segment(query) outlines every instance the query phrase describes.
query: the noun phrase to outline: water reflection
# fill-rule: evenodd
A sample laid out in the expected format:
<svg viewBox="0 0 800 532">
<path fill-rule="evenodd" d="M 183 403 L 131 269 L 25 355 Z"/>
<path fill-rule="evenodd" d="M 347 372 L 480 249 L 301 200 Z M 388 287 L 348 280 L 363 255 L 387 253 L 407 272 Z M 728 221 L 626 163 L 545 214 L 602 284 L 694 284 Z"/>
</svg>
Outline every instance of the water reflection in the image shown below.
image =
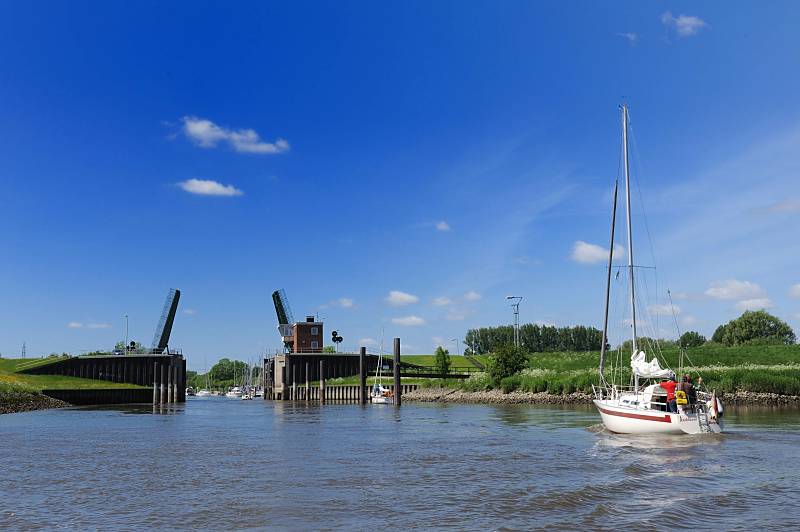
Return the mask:
<svg viewBox="0 0 800 532">
<path fill-rule="evenodd" d="M 380 405 L 332 404 L 192 398 L 184 405 L 77 408 L 0 417 L 3 500 L 15 502 L 0 515 L 0 529 L 53 528 L 196 528 L 200 529 L 266 527 L 289 529 L 330 528 L 588 529 L 634 527 L 648 529 L 698 524 L 716 529 L 793 526 L 800 517 L 796 502 L 800 473 L 789 465 L 800 461 L 800 411 L 731 408 L 726 414 L 729 431 L 722 435 L 628 436 L 604 432 L 594 409 L 565 407 L 405 404 L 400 408 Z"/>
</svg>

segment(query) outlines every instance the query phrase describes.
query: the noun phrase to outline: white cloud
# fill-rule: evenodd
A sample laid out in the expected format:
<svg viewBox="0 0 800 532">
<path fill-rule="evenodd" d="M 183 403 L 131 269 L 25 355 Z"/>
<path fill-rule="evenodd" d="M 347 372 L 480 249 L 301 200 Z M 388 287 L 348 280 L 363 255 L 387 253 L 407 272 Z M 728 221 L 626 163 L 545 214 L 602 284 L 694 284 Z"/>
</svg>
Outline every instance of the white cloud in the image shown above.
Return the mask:
<svg viewBox="0 0 800 532">
<path fill-rule="evenodd" d="M 70 328 L 74 329 L 77 328 L 82 328 L 83 326 L 83 324 L 79 322 L 72 321 L 67 324 L 67 327 Z"/>
<path fill-rule="evenodd" d="M 343 297 L 337 300 L 338 307 L 339 306 L 343 308 L 351 308 L 354 306 L 354 302 L 352 298 Z"/>
<path fill-rule="evenodd" d="M 85 326 L 90 329 L 107 329 L 111 328 L 111 325 L 107 323 L 89 323 Z"/>
<path fill-rule="evenodd" d="M 452 304 L 452 300 L 446 297 L 442 296 L 443 297 L 438 297 L 433 300 L 432 303 L 435 306 L 447 306 Z"/>
<path fill-rule="evenodd" d="M 715 299 L 728 300 L 738 300 L 753 299 L 763 297 L 764 293 L 759 285 L 748 281 L 740 281 L 733 279 L 729 280 L 712 282 L 710 286 L 705 292 L 705 295 Z"/>
<path fill-rule="evenodd" d="M 413 316 L 400 317 L 391 319 L 392 323 L 396 325 L 407 326 L 420 326 L 426 323 L 424 319 L 417 316 Z"/>
<path fill-rule="evenodd" d="M 696 317 L 692 315 L 685 315 L 680 318 L 680 321 L 682 325 L 687 326 L 691 326 L 697 323 L 698 321 Z"/>
<path fill-rule="evenodd" d="M 197 313 L 198 312 L 194 309 L 188 308 L 183 310 L 183 313 L 189 315 L 193 315 Z"/>
<path fill-rule="evenodd" d="M 438 221 L 435 226 L 437 230 L 443 232 L 447 232 L 451 230 L 451 226 L 445 221 Z"/>
<path fill-rule="evenodd" d="M 244 193 L 232 185 L 225 185 L 213 180 L 205 180 L 193 178 L 179 183 L 178 184 L 183 190 L 192 194 L 212 196 L 240 196 Z"/>
<path fill-rule="evenodd" d="M 761 213 L 787 213 L 800 212 L 800 200 L 793 199 L 795 200 L 787 200 L 770 204 L 765 207 L 754 209 L 754 212 Z"/>
<path fill-rule="evenodd" d="M 661 15 L 661 20 L 663 24 L 669 28 L 673 28 L 679 37 L 687 37 L 697 34 L 700 30 L 709 25 L 697 16 L 679 15 L 678 17 L 674 17 L 671 12 L 667 11 Z"/>
<path fill-rule="evenodd" d="M 358 344 L 359 346 L 368 347 L 379 347 L 380 345 L 378 341 L 372 338 L 362 338 L 358 340 Z"/>
<path fill-rule="evenodd" d="M 397 290 L 392 290 L 389 294 L 385 299 L 388 304 L 392 306 L 402 306 L 410 304 L 416 303 L 420 300 L 417 296 L 404 292 Z"/>
<path fill-rule="evenodd" d="M 736 309 L 740 311 L 753 310 L 758 310 L 771 308 L 773 305 L 770 299 L 765 297 L 763 298 L 756 298 L 748 299 L 740 301 L 735 305 Z"/>
<path fill-rule="evenodd" d="M 675 315 L 681 314 L 681 309 L 679 306 L 664 304 L 655 304 L 648 307 L 651 314 L 663 316 L 673 316 L 673 310 Z"/>
<path fill-rule="evenodd" d="M 800 298 L 800 283 L 799 283 L 790 287 L 789 292 L 790 297 L 795 298 Z"/>
<path fill-rule="evenodd" d="M 463 298 L 467 301 L 472 301 L 470 302 L 478 301 L 482 298 L 481 294 L 478 293 L 474 291 L 468 291 L 468 292 L 464 294 Z"/>
<path fill-rule="evenodd" d="M 233 130 L 221 127 L 209 120 L 196 117 L 186 116 L 182 118 L 184 134 L 199 146 L 205 148 L 215 148 L 220 141 L 229 143 L 234 150 L 241 153 L 274 154 L 285 152 L 290 149 L 289 143 L 283 139 L 279 138 L 273 143 L 263 142 L 257 132 L 252 129 L 245 129 Z"/>
<path fill-rule="evenodd" d="M 432 338 L 433 345 L 436 347 L 443 346 L 445 341 L 443 337 L 439 336 L 436 336 Z"/>
<path fill-rule="evenodd" d="M 450 321 L 460 321 L 465 319 L 466 317 L 466 313 L 451 309 L 445 317 L 445 319 L 449 320 Z"/>
<path fill-rule="evenodd" d="M 608 261 L 609 250 L 599 245 L 592 244 L 582 241 L 575 241 L 571 255 L 572 260 L 579 263 L 590 264 Z M 621 255 L 624 251 L 621 246 L 615 246 L 614 253 L 614 257 Z"/>
<path fill-rule="evenodd" d="M 615 34 L 619 37 L 626 38 L 631 46 L 635 46 L 637 44 L 639 37 L 637 33 L 631 32 L 623 32 Z"/>
</svg>

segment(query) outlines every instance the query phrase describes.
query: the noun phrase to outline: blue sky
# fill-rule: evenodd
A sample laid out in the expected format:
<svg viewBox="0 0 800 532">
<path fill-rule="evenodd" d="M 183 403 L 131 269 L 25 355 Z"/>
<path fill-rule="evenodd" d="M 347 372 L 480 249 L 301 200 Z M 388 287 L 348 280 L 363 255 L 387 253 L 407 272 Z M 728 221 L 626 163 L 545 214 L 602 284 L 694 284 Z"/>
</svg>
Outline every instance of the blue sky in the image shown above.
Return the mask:
<svg viewBox="0 0 800 532">
<path fill-rule="evenodd" d="M 675 335 L 664 309 L 666 289 L 672 290 L 680 326 L 708 333 L 746 308 L 765 307 L 800 329 L 797 223 L 800 219 L 800 87 L 798 3 L 695 2 L 472 2 L 210 3 L 4 2 L 0 8 L 0 181 L 0 250 L 0 354 L 14 355 L 25 340 L 30 354 L 105 348 L 122 336 L 122 314 L 130 315 L 130 336 L 149 344 L 167 289 L 181 288 L 183 297 L 171 344 L 182 347 L 195 369 L 223 355 L 248 358 L 279 345 L 269 293 L 285 287 L 297 316 L 316 312 L 352 346 L 400 335 L 406 352 L 428 352 L 474 326 L 509 323 L 508 294 L 524 296 L 520 316 L 524 322 L 601 325 L 604 272 L 602 248 L 607 248 L 611 193 L 619 159 L 619 103 L 630 102 L 633 127 L 637 263 L 659 267 L 642 275 L 650 296 L 644 331 Z"/>
</svg>

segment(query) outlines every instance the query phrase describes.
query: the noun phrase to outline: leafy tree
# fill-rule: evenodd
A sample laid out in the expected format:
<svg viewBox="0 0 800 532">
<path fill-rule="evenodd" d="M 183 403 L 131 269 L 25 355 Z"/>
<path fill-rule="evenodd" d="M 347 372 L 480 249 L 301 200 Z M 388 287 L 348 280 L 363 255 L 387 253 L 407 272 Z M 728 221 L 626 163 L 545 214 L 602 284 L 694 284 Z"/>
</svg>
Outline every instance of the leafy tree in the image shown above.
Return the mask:
<svg viewBox="0 0 800 532">
<path fill-rule="evenodd" d="M 239 380 L 245 368 L 245 363 L 241 361 L 232 361 L 227 358 L 222 358 L 219 362 L 212 367 L 211 371 L 215 379 L 222 380 L 232 380 L 236 374 L 237 380 Z"/>
<path fill-rule="evenodd" d="M 723 339 L 726 331 L 726 325 L 722 325 L 718 326 L 712 336 L 711 341 L 715 343 L 719 343 L 719 344 L 723 343 Z"/>
<path fill-rule="evenodd" d="M 527 356 L 522 350 L 517 348 L 512 344 L 507 344 L 500 347 L 491 358 L 487 369 L 490 377 L 496 383 L 507 377 L 517 374 L 527 366 L 528 360 Z"/>
<path fill-rule="evenodd" d="M 706 343 L 706 338 L 699 333 L 695 331 L 687 331 L 679 337 L 679 342 L 680 346 L 688 348 L 689 347 L 697 347 L 702 345 Z"/>
<path fill-rule="evenodd" d="M 451 364 L 450 356 L 449 355 L 449 351 L 441 346 L 436 348 L 435 355 L 435 366 L 438 372 L 443 375 L 447 375 L 449 372 Z"/>
<path fill-rule="evenodd" d="M 722 341 L 725 345 L 732 346 L 736 345 L 769 343 L 789 345 L 795 343 L 796 337 L 790 326 L 785 322 L 763 310 L 757 311 L 746 311 L 738 318 L 726 323 Z"/>
<path fill-rule="evenodd" d="M 324 353 L 334 353 L 336 352 L 336 348 L 333 346 L 327 345 L 329 346 L 324 346 L 323 350 L 321 351 Z"/>
</svg>

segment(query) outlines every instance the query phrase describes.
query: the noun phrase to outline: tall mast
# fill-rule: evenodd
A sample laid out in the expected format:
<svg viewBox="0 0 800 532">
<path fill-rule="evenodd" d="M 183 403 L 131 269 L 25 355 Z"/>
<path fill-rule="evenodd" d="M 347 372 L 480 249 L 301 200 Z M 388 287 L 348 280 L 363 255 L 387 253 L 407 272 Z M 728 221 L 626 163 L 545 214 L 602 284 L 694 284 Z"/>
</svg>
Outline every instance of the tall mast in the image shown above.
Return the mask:
<svg viewBox="0 0 800 532">
<path fill-rule="evenodd" d="M 631 218 L 631 205 L 630 180 L 628 150 L 628 109 L 627 104 L 622 105 L 623 125 L 623 144 L 624 170 L 626 194 L 627 241 L 628 245 L 628 263 L 630 288 L 629 286 L 632 326 L 632 354 L 637 353 L 637 341 L 634 278 L 633 255 L 633 244 Z"/>
<path fill-rule="evenodd" d="M 615 226 L 617 205 L 618 189 L 618 180 L 615 180 L 615 184 L 613 202 L 611 231 L 609 252 L 607 276 L 607 281 L 605 297 L 605 303 L 604 322 L 602 343 L 600 355 L 600 360 L 599 371 L 601 383 L 605 381 L 603 377 L 608 334 L 608 321 L 611 279 L 612 266 L 615 235 Z"/>
</svg>

